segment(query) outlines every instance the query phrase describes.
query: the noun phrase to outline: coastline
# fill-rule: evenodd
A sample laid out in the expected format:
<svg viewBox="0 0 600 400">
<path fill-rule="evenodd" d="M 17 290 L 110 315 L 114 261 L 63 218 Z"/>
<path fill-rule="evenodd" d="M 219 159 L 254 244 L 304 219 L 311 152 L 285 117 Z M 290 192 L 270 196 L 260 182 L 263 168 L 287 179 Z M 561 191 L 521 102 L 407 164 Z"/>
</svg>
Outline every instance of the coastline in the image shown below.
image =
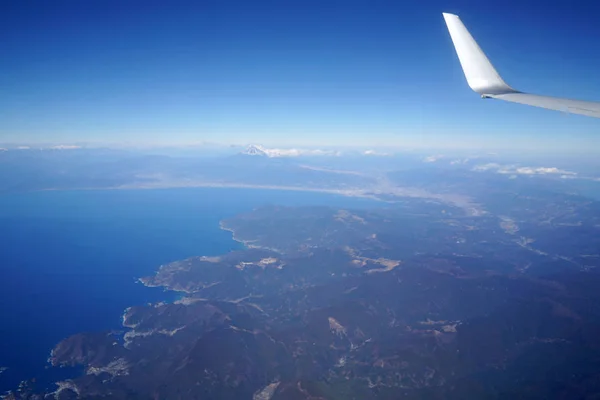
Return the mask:
<svg viewBox="0 0 600 400">
<path fill-rule="evenodd" d="M 393 204 L 404 198 L 417 199 L 442 203 L 462 209 L 469 216 L 482 216 L 487 213 L 479 204 L 472 202 L 469 197 L 459 194 L 448 194 L 432 193 L 420 188 L 382 185 L 376 185 L 364 188 L 351 188 L 347 189 L 297 186 L 232 183 L 212 182 L 176 181 L 173 182 L 139 183 L 116 186 L 69 188 L 53 188 L 33 189 L 23 192 L 72 191 L 93 191 L 116 190 L 151 190 L 197 188 L 211 188 L 265 190 L 320 193 L 355 198 L 362 198 L 384 203 Z M 394 200 L 382 198 L 378 196 L 394 196 Z M 2 193 L 4 195 L 24 192 Z"/>
<path fill-rule="evenodd" d="M 7 324 L 18 325 L 22 319 L 29 323 L 48 327 L 33 334 L 20 335 L 17 328 L 11 327 L 1 348 L 2 358 L 0 377 L 2 392 L 17 390 L 19 383 L 35 379 L 40 389 L 52 391 L 56 388 L 55 383 L 70 374 L 67 370 L 51 368 L 48 359 L 52 357 L 52 350 L 62 341 L 80 332 L 98 332 L 104 330 L 129 330 L 122 326 L 122 315 L 127 307 L 165 301 L 172 302 L 187 294 L 161 289 L 150 289 L 134 283 L 135 278 L 154 275 L 158 266 L 196 254 L 222 254 L 240 246 L 217 228 L 220 220 L 244 207 L 243 198 L 217 207 L 214 212 L 206 208 L 222 195 L 217 191 L 211 198 L 200 196 L 195 192 L 170 192 L 151 194 L 155 201 L 143 202 L 147 192 L 140 192 L 131 199 L 116 192 L 87 192 L 72 190 L 60 195 L 21 192 L 11 198 L 7 196 L 3 199 L 3 213 L 8 217 L 3 232 L 7 248 L 3 255 L 4 266 L 23 265 L 12 275 L 16 281 L 4 292 L 3 300 L 11 298 L 21 304 L 26 313 L 6 309 Z M 18 235 L 24 229 L 22 218 L 32 235 Z M 57 323 L 55 317 L 68 319 L 65 323 Z M 31 296 L 32 292 L 55 296 Z M 116 199 L 117 209 L 108 199 Z M 64 305 L 72 314 L 64 315 Z M 84 223 L 73 217 L 83 216 Z M 30 251 L 33 242 L 37 251 Z M 91 289 L 81 288 L 90 283 Z M 157 232 L 164 228 L 167 233 Z M 72 209 L 76 202 L 79 208 Z"/>
<path fill-rule="evenodd" d="M 194 292 L 192 292 L 181 288 L 168 287 L 162 284 L 153 282 L 153 280 L 159 273 L 162 269 L 174 263 L 180 262 L 184 260 L 174 260 L 166 264 L 161 265 L 154 271 L 153 275 L 142 277 L 135 279 L 136 283 L 139 283 L 146 287 L 151 288 L 159 287 L 163 289 L 164 292 L 175 292 L 179 294 L 175 300 L 161 300 L 159 302 L 148 304 L 154 306 L 166 304 L 188 304 L 188 295 Z M 231 233 L 231 240 L 241 244 L 245 249 L 256 248 L 262 248 L 259 246 L 254 246 L 249 244 L 250 241 L 247 241 L 237 238 L 233 229 L 225 226 L 222 220 L 218 222 L 220 229 Z M 121 317 L 122 327 L 130 330 L 127 332 L 134 332 L 137 324 L 128 323 L 128 318 L 132 309 L 135 306 L 128 306 L 123 312 Z M 207 256 L 197 255 L 190 258 L 203 258 L 201 259 L 217 258 L 221 256 Z M 126 331 L 124 335 L 128 335 Z"/>
<path fill-rule="evenodd" d="M 136 278 L 135 282 L 149 288 L 163 288 L 163 292 L 176 292 L 180 294 L 177 299 L 170 302 L 168 301 L 161 301 L 158 303 L 175 303 L 183 301 L 186 297 L 186 295 L 193 293 L 182 288 L 175 288 L 167 287 L 162 284 L 153 282 L 154 279 L 163 268 L 167 267 L 173 263 L 181 262 L 186 259 L 182 259 L 178 260 L 174 260 L 166 264 L 161 265 L 156 269 L 152 275 Z M 265 247 L 250 244 L 251 240 L 245 240 L 237 238 L 234 229 L 225 226 L 222 219 L 219 223 L 219 229 L 231 233 L 231 240 L 241 244 L 244 250 L 255 248 L 256 249 L 261 249 Z M 186 258 L 187 259 L 199 258 L 202 259 L 210 259 L 222 257 L 222 255 L 214 256 L 196 255 Z M 128 328 L 134 328 L 131 326 L 125 325 L 126 316 L 132 306 L 125 308 L 122 318 L 123 322 L 123 327 Z"/>
<path fill-rule="evenodd" d="M 166 189 L 201 188 L 220 188 L 243 189 L 271 190 L 292 191 L 322 193 L 352 197 L 367 198 L 373 200 L 385 202 L 390 202 L 369 194 L 369 190 L 356 188 L 352 189 L 338 189 L 318 188 L 297 186 L 269 185 L 234 183 L 202 182 L 176 182 L 172 183 L 134 184 L 129 184 L 117 186 L 69 188 L 50 188 L 32 189 L 24 192 L 66 191 L 92 191 L 115 190 L 143 190 Z M 12 194 L 20 192 L 12 192 Z"/>
<path fill-rule="evenodd" d="M 243 245 L 244 249 L 250 249 L 252 248 L 259 249 L 264 247 L 250 244 L 251 240 L 245 240 L 237 238 L 236 235 L 235 230 L 232 228 L 227 227 L 224 225 L 224 221 L 220 221 L 219 224 L 219 228 L 224 231 L 232 233 L 231 234 L 231 239 L 234 241 L 239 243 Z"/>
<path fill-rule="evenodd" d="M 153 282 L 153 280 L 159 273 L 162 269 L 174 263 L 180 262 L 184 260 L 173 260 L 173 261 L 159 266 L 151 276 L 146 276 L 135 279 L 136 283 L 139 283 L 148 288 L 154 288 L 158 287 L 163 289 L 164 292 L 176 292 L 180 294 L 177 299 L 170 302 L 168 301 L 161 301 L 158 303 L 175 303 L 183 301 L 186 297 L 187 294 L 194 293 L 182 288 L 167 287 L 162 284 Z M 231 239 L 235 242 L 239 243 L 243 246 L 243 250 L 252 249 L 266 249 L 279 252 L 277 249 L 270 249 L 260 246 L 250 244 L 251 240 L 244 240 L 237 237 L 234 229 L 225 226 L 224 221 L 219 221 L 219 229 L 231 233 Z M 133 306 L 125 308 L 122 318 L 124 328 L 132 328 L 134 327 L 126 324 L 127 314 Z M 205 259 L 218 258 L 222 255 L 216 256 L 209 256 L 197 255 L 188 258 L 198 258 Z"/>
<path fill-rule="evenodd" d="M 224 231 L 232 233 L 231 234 L 231 239 L 236 242 L 241 243 L 245 248 L 249 248 L 247 242 L 241 239 L 236 238 L 234 229 L 233 228 L 229 228 L 224 225 L 224 221 L 220 221 L 219 224 L 219 228 Z"/>
</svg>

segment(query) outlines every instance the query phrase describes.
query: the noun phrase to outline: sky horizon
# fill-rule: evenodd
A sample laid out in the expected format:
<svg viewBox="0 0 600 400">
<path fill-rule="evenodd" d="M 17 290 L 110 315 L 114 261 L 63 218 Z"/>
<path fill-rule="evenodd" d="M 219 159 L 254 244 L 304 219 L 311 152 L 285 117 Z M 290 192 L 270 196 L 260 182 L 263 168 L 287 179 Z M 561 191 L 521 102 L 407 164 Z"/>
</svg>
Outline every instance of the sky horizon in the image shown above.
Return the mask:
<svg viewBox="0 0 600 400">
<path fill-rule="evenodd" d="M 0 31 L 6 39 L 0 45 L 4 61 L 0 66 L 0 143 L 136 143 L 143 146 L 211 142 L 284 146 L 338 146 L 471 148 L 579 152 L 592 152 L 600 146 L 600 120 L 479 98 L 468 88 L 445 26 L 441 12 L 457 13 L 506 81 L 516 88 L 541 94 L 600 101 L 600 80 L 595 72 L 600 69 L 600 39 L 600 30 L 595 17 L 600 11 L 600 4 L 570 5 L 510 1 L 499 5 L 437 1 L 407 5 L 392 1 L 258 1 L 250 3 L 237 0 L 194 2 L 86 2 L 60 0 L 56 1 L 11 2 L 0 6 Z"/>
<path fill-rule="evenodd" d="M 452 156 L 482 157 L 491 156 L 530 157 L 540 157 L 550 160 L 560 158 L 576 160 L 585 159 L 597 160 L 597 150 L 581 147 L 574 147 L 566 152 L 564 147 L 545 147 L 541 148 L 533 142 L 529 142 L 529 146 L 507 146 L 491 145 L 487 147 L 474 145 L 469 146 L 458 143 L 454 146 L 440 146 L 435 143 L 408 145 L 346 144 L 341 143 L 327 144 L 320 143 L 314 144 L 277 144 L 254 141 L 231 143 L 208 142 L 200 143 L 169 143 L 127 142 L 75 142 L 0 142 L 0 154 L 7 150 L 43 150 L 48 149 L 67 150 L 111 150 L 138 151 L 149 154 L 160 154 L 164 151 L 188 152 L 190 154 L 223 154 L 229 152 L 239 152 L 251 146 L 258 146 L 273 150 L 322 150 L 328 152 L 323 154 L 331 156 L 331 152 L 337 152 L 342 156 L 357 154 L 361 154 L 369 156 L 400 156 L 404 154 L 420 154 L 424 156 L 441 156 L 442 158 Z"/>
</svg>

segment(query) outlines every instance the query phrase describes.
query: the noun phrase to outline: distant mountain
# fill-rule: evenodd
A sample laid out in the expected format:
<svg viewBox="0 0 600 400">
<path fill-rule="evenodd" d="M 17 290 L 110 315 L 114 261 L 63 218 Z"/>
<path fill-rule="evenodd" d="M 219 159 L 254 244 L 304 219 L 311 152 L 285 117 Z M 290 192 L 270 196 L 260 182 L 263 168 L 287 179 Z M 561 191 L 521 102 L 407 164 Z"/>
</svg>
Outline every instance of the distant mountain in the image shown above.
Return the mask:
<svg viewBox="0 0 600 400">
<path fill-rule="evenodd" d="M 268 155 L 266 151 L 262 146 L 258 145 L 250 145 L 243 151 L 239 154 L 254 156 L 268 156 Z"/>
<path fill-rule="evenodd" d="M 313 156 L 337 156 L 341 155 L 341 152 L 334 150 L 310 149 L 299 149 L 295 148 L 287 149 L 267 148 L 260 145 L 249 145 L 245 150 L 240 153 L 244 155 L 259 156 L 264 156 L 273 158 L 286 157 Z"/>
</svg>

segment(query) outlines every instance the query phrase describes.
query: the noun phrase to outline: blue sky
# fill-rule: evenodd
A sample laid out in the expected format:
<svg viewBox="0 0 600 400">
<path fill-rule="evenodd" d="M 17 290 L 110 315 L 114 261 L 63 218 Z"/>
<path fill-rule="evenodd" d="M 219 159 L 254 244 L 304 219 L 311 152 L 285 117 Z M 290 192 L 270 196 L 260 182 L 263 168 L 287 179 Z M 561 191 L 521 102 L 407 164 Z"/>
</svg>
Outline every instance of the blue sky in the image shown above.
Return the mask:
<svg viewBox="0 0 600 400">
<path fill-rule="evenodd" d="M 489 100 L 483 101 L 467 87 L 444 23 L 441 12 L 457 12 L 507 82 L 518 89 L 552 95 L 600 101 L 600 5 L 595 2 L 546 2 L 400 1 L 228 0 L 181 2 L 85 0 L 3 2 L 0 8 L 0 142 L 193 143 L 205 141 L 231 143 L 259 142 L 277 145 L 334 145 L 467 147 L 588 150 L 600 147 L 600 120 Z"/>
</svg>

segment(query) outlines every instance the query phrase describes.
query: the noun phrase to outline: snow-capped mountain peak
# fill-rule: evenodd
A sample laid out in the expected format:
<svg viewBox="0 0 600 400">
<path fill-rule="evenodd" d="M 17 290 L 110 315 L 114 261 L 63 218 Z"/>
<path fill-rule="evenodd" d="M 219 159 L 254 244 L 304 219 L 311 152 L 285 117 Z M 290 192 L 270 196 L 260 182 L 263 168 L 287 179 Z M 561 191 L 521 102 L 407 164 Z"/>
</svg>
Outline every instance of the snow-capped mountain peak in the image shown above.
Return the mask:
<svg viewBox="0 0 600 400">
<path fill-rule="evenodd" d="M 268 151 L 268 150 L 263 147 L 259 145 L 249 145 L 242 153 L 242 154 L 254 156 L 269 156 Z"/>
</svg>

